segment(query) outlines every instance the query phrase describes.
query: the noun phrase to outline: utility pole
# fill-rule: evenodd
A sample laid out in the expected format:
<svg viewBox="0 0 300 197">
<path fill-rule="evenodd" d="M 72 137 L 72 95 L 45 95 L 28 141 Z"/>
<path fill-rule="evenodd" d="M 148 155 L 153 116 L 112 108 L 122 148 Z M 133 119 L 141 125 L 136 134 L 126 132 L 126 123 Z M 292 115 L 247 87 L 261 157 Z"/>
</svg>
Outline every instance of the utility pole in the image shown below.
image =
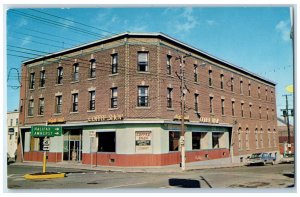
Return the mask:
<svg viewBox="0 0 300 197">
<path fill-rule="evenodd" d="M 288 136 L 288 150 L 290 150 L 291 143 L 290 136 L 290 129 L 289 118 L 290 114 L 289 116 L 289 110 L 293 110 L 291 109 L 289 109 L 288 106 L 288 96 L 292 96 L 290 95 L 284 94 L 286 95 L 282 95 L 286 98 L 286 106 L 285 113 L 283 113 L 283 116 L 287 118 L 287 122 Z"/>
</svg>

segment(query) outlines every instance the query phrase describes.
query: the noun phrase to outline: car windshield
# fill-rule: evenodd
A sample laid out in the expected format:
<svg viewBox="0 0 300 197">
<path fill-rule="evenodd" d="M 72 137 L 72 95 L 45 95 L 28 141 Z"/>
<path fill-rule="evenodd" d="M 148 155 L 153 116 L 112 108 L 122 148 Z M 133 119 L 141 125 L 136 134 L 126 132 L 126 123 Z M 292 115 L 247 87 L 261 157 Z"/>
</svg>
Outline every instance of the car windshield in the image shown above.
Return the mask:
<svg viewBox="0 0 300 197">
<path fill-rule="evenodd" d="M 255 153 L 257 154 L 252 154 L 250 158 L 260 158 L 262 154 L 260 153 Z"/>
</svg>

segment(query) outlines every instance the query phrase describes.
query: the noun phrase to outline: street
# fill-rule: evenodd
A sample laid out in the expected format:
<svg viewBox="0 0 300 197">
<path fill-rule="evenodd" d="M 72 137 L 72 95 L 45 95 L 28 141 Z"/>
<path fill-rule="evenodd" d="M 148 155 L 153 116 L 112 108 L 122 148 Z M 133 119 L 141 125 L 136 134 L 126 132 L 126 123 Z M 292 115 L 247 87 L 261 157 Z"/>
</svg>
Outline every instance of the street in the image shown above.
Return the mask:
<svg viewBox="0 0 300 197">
<path fill-rule="evenodd" d="M 155 173 L 145 172 L 141 173 L 125 172 L 109 172 L 94 170 L 66 169 L 67 168 L 55 168 L 51 167 L 47 168 L 47 172 L 66 172 L 66 178 L 42 180 L 27 180 L 23 178 L 24 174 L 29 173 L 41 172 L 41 168 L 39 167 L 15 165 L 8 165 L 8 179 L 7 183 L 9 189 L 102 189 L 135 188 L 159 189 L 166 188 L 281 188 L 294 187 L 294 179 L 282 174 L 285 173 L 294 171 L 294 164 L 276 164 L 278 165 L 254 166 L 248 166 L 229 168 L 207 169 L 173 173 L 159 172 Z"/>
</svg>

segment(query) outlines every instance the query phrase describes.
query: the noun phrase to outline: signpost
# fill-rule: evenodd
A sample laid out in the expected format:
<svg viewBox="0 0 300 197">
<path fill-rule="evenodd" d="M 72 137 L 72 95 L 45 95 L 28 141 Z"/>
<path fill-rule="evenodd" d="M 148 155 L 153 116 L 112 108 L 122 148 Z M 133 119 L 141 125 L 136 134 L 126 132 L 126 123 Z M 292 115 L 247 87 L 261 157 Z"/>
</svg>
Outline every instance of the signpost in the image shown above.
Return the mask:
<svg viewBox="0 0 300 197">
<path fill-rule="evenodd" d="M 91 169 L 93 166 L 93 157 L 92 148 L 93 140 L 96 136 L 96 132 L 95 131 L 91 131 L 89 134 L 90 140 L 90 148 L 91 162 Z"/>
<path fill-rule="evenodd" d="M 43 173 L 47 172 L 46 171 L 46 165 L 47 157 L 46 152 L 49 151 L 50 142 L 50 138 L 48 137 L 61 136 L 62 134 L 62 127 L 60 126 L 32 126 L 31 129 L 31 136 L 34 137 L 44 137 L 43 144 L 43 149 L 44 153 L 43 158 Z"/>
</svg>

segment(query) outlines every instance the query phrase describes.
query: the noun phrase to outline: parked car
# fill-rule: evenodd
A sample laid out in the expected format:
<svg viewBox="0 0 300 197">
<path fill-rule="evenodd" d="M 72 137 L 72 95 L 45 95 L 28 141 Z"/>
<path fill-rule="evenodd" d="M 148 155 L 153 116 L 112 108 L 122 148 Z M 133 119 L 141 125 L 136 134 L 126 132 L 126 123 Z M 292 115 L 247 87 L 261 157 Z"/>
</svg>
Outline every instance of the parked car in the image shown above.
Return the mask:
<svg viewBox="0 0 300 197">
<path fill-rule="evenodd" d="M 286 154 L 282 157 L 284 158 L 281 158 L 280 163 L 294 163 L 294 154 L 292 153 L 288 154 Z"/>
<path fill-rule="evenodd" d="M 265 165 L 269 163 L 270 164 L 274 165 L 275 163 L 276 158 L 271 156 L 271 154 L 269 153 L 255 153 L 253 154 L 249 157 L 247 158 L 246 163 L 249 165 L 253 165 L 258 164 Z"/>
</svg>

